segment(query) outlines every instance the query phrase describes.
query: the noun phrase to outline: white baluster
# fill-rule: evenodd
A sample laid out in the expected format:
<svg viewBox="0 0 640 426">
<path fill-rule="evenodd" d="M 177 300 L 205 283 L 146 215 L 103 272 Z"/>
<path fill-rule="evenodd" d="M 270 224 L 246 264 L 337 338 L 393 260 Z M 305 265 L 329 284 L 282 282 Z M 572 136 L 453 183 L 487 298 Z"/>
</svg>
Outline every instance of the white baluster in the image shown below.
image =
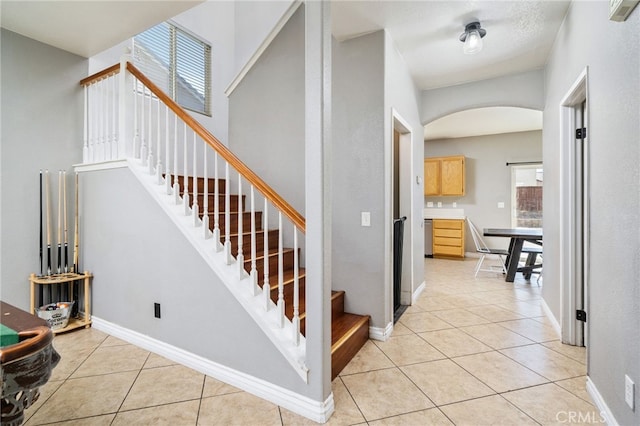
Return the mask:
<svg viewBox="0 0 640 426">
<path fill-rule="evenodd" d="M 178 118 L 176 114 L 174 114 L 174 163 L 173 186 L 173 191 L 175 204 L 179 205 L 181 201 L 180 192 L 180 185 L 178 179 Z"/>
<path fill-rule="evenodd" d="M 298 239 L 297 230 L 294 224 L 293 230 L 294 236 L 294 283 L 293 306 L 293 340 L 295 345 L 298 346 L 300 342 L 300 327 L 299 304 L 299 269 L 298 246 Z"/>
<path fill-rule="evenodd" d="M 138 91 L 138 87 L 139 83 L 136 76 L 134 76 L 134 87 L 133 96 L 134 94 L 133 105 L 134 130 L 133 147 L 133 154 L 134 158 L 140 158 L 140 138 L 138 118 L 138 97 L 139 99 Z"/>
<path fill-rule="evenodd" d="M 268 243 L 269 236 L 268 227 L 269 229 L 268 218 L 268 201 L 266 196 L 264 200 L 263 219 L 264 241 L 264 246 L 263 255 L 265 260 L 263 263 L 263 294 L 265 306 L 265 310 L 268 311 L 270 310 L 271 302 L 271 292 L 269 274 L 269 264 L 268 260 L 269 250 L 269 241 Z"/>
<path fill-rule="evenodd" d="M 118 122 L 117 117 L 118 96 L 117 85 L 117 79 L 116 75 L 111 77 L 112 85 L 112 141 L 110 153 L 111 159 L 118 159 L 118 150 L 117 127 Z"/>
<path fill-rule="evenodd" d="M 140 113 L 140 119 L 141 143 L 140 155 L 141 157 L 141 162 L 143 166 L 147 166 L 148 156 L 147 141 L 145 132 L 146 128 L 145 113 L 146 87 L 144 84 L 141 84 L 142 91 Z"/>
<path fill-rule="evenodd" d="M 190 211 L 190 204 L 188 172 L 188 157 L 187 126 L 185 122 L 184 124 L 183 150 L 183 176 L 184 192 L 183 196 L 184 210 L 185 215 L 189 217 Z"/>
<path fill-rule="evenodd" d="M 238 215 L 237 238 L 237 256 L 236 258 L 238 265 L 239 278 L 242 280 L 245 274 L 244 266 L 243 243 L 243 209 L 242 202 L 240 201 L 238 203 Z M 238 200 L 242 199 L 242 175 L 238 172 Z"/>
<path fill-rule="evenodd" d="M 149 151 L 147 164 L 148 168 L 148 173 L 153 176 L 154 173 L 154 142 L 152 129 L 153 127 L 153 103 L 152 105 L 153 98 L 153 94 L 149 88 L 149 96 L 148 119 L 148 142 L 147 146 Z"/>
<path fill-rule="evenodd" d="M 163 165 L 161 155 L 161 139 L 162 141 L 160 130 L 161 125 L 160 121 L 160 105 L 161 103 L 158 97 L 157 104 L 157 131 L 156 135 L 157 139 L 157 148 L 156 152 L 157 157 L 156 166 L 156 180 L 158 185 L 161 185 L 162 183 Z"/>
<path fill-rule="evenodd" d="M 279 326 L 282 327 L 284 326 L 285 307 L 284 295 L 283 270 L 283 240 L 282 217 L 282 213 L 278 211 L 278 253 L 277 257 L 278 263 L 278 298 L 277 302 Z M 265 258 L 264 262 L 268 262 L 268 258 Z"/>
<path fill-rule="evenodd" d="M 199 214 L 198 191 L 197 163 L 197 135 L 195 131 L 193 133 L 193 179 L 192 183 L 193 189 L 193 203 L 192 208 L 193 222 L 195 227 L 200 226 Z"/>
<path fill-rule="evenodd" d="M 99 118 L 100 116 L 100 143 L 101 141 L 100 150 L 100 161 L 105 161 L 106 146 L 107 140 L 106 133 L 107 125 L 106 121 L 107 117 L 107 106 L 106 85 L 104 79 L 99 82 L 101 95 L 101 100 L 100 104 L 101 108 Z"/>
<path fill-rule="evenodd" d="M 258 275 L 256 261 L 256 238 L 255 207 L 254 191 L 254 187 L 255 186 L 251 185 L 250 192 L 250 200 L 251 208 L 250 206 L 251 216 L 251 266 L 250 275 L 252 290 L 254 296 L 258 295 L 259 288 L 258 283 Z M 242 198 L 240 198 L 238 202 L 242 204 Z"/>
<path fill-rule="evenodd" d="M 96 87 L 95 83 L 89 86 L 89 115 L 88 119 L 89 123 L 89 139 L 88 150 L 89 162 L 93 163 L 94 161 L 95 142 L 96 126 L 96 114 L 97 108 Z"/>
<path fill-rule="evenodd" d="M 89 112 L 88 110 L 89 106 L 88 102 L 89 90 L 89 86 L 85 84 L 84 89 L 84 112 L 83 123 L 84 127 L 83 132 L 83 163 L 89 163 L 89 149 L 88 145 L 89 141 Z"/>
<path fill-rule="evenodd" d="M 233 261 L 230 238 L 230 196 L 229 191 L 230 187 L 229 182 L 229 164 L 225 160 L 225 239 L 224 246 L 226 261 L 227 265 L 230 265 Z"/>
<path fill-rule="evenodd" d="M 214 223 L 213 236 L 215 243 L 216 251 L 220 251 L 222 246 L 220 243 L 219 213 L 219 185 L 218 162 L 218 154 L 214 150 Z"/>
<path fill-rule="evenodd" d="M 126 68 L 127 64 L 127 60 L 130 56 L 126 54 L 122 54 L 120 61 L 120 72 L 118 76 L 118 123 L 116 132 L 117 148 L 117 152 L 118 158 L 123 159 L 127 157 L 128 148 L 127 143 L 129 140 L 129 135 L 126 134 L 126 114 L 131 113 L 126 109 L 127 97 L 127 79 L 128 75 Z"/>
<path fill-rule="evenodd" d="M 204 238 L 209 239 L 211 235 L 210 229 L 209 210 L 208 211 L 209 206 L 208 199 L 209 195 L 208 172 L 207 156 L 208 150 L 208 146 L 205 144 L 203 144 L 203 179 L 204 183 L 203 198 L 203 216 L 202 221 L 204 232 Z"/>
<path fill-rule="evenodd" d="M 169 108 L 165 103 L 165 156 L 166 172 L 165 176 L 166 194 L 171 195 L 172 194 L 171 185 L 171 179 L 170 156 L 170 139 L 169 116 Z"/>
</svg>

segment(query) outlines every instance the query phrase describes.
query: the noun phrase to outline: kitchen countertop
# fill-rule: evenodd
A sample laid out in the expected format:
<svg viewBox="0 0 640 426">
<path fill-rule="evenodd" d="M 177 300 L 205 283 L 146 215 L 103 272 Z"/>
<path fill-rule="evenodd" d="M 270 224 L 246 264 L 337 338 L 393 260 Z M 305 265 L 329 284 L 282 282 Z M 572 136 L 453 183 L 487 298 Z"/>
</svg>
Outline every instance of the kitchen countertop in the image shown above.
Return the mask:
<svg viewBox="0 0 640 426">
<path fill-rule="evenodd" d="M 423 213 L 423 219 L 452 219 L 465 220 L 464 209 L 454 208 L 424 208 Z"/>
</svg>

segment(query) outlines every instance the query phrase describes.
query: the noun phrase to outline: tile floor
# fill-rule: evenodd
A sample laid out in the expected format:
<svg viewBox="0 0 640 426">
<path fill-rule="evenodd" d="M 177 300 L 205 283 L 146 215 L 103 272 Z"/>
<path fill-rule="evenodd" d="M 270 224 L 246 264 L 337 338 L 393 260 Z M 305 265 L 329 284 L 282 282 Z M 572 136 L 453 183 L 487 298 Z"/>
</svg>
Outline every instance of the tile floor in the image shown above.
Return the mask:
<svg viewBox="0 0 640 426">
<path fill-rule="evenodd" d="M 474 258 L 460 261 L 425 259 L 426 288 L 417 303 L 404 313 L 387 342 L 369 341 L 332 384 L 336 409 L 329 425 L 482 425 L 499 424 L 506 425 L 567 424 L 571 418 L 598 423 L 600 418 L 585 389 L 586 362 L 584 349 L 562 345 L 540 306 L 540 287 L 517 276 L 516 283 L 506 283 L 501 275 L 482 273 L 477 279 L 473 277 Z M 87 329 L 55 337 L 54 344 L 62 358 L 37 403 L 26 412 L 27 425 L 57 424 L 76 425 L 298 425 L 313 423 L 282 408 L 94 329 Z"/>
</svg>

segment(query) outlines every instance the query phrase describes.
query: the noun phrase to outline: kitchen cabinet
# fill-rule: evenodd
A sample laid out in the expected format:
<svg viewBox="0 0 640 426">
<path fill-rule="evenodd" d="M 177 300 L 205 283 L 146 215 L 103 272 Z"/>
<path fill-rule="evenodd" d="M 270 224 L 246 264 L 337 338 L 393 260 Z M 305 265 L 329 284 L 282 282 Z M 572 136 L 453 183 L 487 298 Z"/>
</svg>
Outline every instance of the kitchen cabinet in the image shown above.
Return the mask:
<svg viewBox="0 0 640 426">
<path fill-rule="evenodd" d="M 424 179 L 425 183 L 424 190 L 426 196 L 461 196 L 465 195 L 465 156 L 449 156 L 447 157 L 432 157 L 424 159 Z"/>
<path fill-rule="evenodd" d="M 449 257 L 464 258 L 465 226 L 465 221 L 461 219 L 433 219 L 433 257 Z"/>
</svg>

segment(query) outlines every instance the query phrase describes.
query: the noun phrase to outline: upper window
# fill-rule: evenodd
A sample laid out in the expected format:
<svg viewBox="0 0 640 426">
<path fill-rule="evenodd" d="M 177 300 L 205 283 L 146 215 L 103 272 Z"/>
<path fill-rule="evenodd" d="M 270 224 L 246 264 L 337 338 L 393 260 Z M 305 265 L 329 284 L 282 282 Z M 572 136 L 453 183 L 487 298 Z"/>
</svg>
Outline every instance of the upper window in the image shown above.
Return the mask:
<svg viewBox="0 0 640 426">
<path fill-rule="evenodd" d="M 161 88 L 175 101 L 184 108 L 210 116 L 210 82 L 211 46 L 171 22 L 163 22 L 139 34 L 134 37 L 134 64 L 157 85 Z"/>
</svg>

